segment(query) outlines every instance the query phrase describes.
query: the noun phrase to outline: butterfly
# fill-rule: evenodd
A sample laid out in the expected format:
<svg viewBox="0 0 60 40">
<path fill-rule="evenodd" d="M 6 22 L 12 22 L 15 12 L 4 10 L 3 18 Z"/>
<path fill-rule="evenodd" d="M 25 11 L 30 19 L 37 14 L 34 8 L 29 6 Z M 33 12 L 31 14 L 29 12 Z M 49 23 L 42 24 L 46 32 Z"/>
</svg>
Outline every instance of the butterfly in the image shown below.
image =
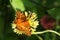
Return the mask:
<svg viewBox="0 0 60 40">
<path fill-rule="evenodd" d="M 24 33 L 25 35 L 30 36 L 31 36 L 31 30 L 29 22 L 28 23 L 27 18 L 22 12 L 18 11 L 17 10 L 16 15 L 14 22 L 16 24 L 16 28 Z"/>
</svg>

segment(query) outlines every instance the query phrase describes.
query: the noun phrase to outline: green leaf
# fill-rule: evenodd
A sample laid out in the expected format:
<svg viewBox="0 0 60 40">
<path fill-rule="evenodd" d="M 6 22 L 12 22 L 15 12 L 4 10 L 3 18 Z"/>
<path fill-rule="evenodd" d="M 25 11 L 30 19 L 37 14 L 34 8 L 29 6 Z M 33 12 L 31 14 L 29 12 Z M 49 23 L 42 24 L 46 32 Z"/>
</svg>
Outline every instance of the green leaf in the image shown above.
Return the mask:
<svg viewBox="0 0 60 40">
<path fill-rule="evenodd" d="M 53 8 L 49 10 L 48 9 L 48 14 L 50 14 L 53 18 L 57 19 L 55 18 L 60 19 L 60 7 L 56 7 L 58 8 Z"/>
<path fill-rule="evenodd" d="M 25 8 L 23 4 L 22 0 L 10 0 L 10 2 L 15 11 L 18 9 L 22 11 L 26 10 L 25 9 Z"/>
</svg>

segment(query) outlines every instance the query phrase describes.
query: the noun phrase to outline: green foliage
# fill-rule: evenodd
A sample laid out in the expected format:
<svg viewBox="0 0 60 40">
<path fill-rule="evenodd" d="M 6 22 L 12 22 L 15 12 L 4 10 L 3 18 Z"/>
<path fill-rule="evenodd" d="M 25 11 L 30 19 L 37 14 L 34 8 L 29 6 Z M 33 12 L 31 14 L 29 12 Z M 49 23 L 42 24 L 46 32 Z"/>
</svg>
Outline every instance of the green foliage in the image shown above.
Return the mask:
<svg viewBox="0 0 60 40">
<path fill-rule="evenodd" d="M 27 37 L 26 40 L 40 40 L 34 35 L 30 36 L 32 37 Z"/>
<path fill-rule="evenodd" d="M 0 40 L 3 40 L 4 36 L 3 36 L 3 31 L 4 29 L 3 29 L 4 28 L 4 21 L 0 14 Z M 1 13 L 0 13 L 1 14 Z"/>
<path fill-rule="evenodd" d="M 22 11 L 24 11 L 25 10 L 22 0 L 10 0 L 10 2 L 16 12 L 17 8 L 18 9 Z"/>
<path fill-rule="evenodd" d="M 48 11 L 49 14 L 56 19 L 60 19 L 60 7 L 56 7 L 58 8 L 53 8 L 49 10 Z"/>
</svg>

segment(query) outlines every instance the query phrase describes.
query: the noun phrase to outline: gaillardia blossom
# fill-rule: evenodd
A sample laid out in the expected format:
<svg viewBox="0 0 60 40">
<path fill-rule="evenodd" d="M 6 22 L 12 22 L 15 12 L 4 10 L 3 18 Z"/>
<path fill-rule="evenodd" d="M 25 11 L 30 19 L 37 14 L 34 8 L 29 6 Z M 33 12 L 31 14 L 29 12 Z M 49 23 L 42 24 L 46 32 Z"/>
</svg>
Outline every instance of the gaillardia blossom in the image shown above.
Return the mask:
<svg viewBox="0 0 60 40">
<path fill-rule="evenodd" d="M 20 34 L 24 34 L 28 36 L 32 36 L 31 35 L 32 32 L 36 31 L 36 29 L 38 25 L 37 15 L 35 13 L 27 12 L 23 13 L 19 11 L 17 11 L 15 16 L 16 16 L 12 23 L 12 28 L 15 33 Z"/>
<path fill-rule="evenodd" d="M 54 19 L 47 15 L 44 16 L 44 17 L 40 19 L 40 22 L 43 27 L 43 28 L 48 29 L 53 29 L 55 27 L 53 27 L 55 24 L 55 19 Z"/>
</svg>

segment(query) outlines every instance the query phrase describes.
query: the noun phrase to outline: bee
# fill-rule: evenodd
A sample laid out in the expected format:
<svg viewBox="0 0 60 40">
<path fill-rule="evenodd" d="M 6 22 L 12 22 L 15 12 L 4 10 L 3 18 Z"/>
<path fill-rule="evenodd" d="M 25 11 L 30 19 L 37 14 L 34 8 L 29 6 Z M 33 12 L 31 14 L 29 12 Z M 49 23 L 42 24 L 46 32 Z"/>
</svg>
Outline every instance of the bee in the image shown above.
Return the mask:
<svg viewBox="0 0 60 40">
<path fill-rule="evenodd" d="M 31 36 L 31 30 L 29 22 L 28 23 L 27 18 L 22 12 L 18 11 L 17 10 L 16 15 L 14 22 L 16 24 L 16 28 L 24 33 L 25 35 L 30 36 Z"/>
</svg>

